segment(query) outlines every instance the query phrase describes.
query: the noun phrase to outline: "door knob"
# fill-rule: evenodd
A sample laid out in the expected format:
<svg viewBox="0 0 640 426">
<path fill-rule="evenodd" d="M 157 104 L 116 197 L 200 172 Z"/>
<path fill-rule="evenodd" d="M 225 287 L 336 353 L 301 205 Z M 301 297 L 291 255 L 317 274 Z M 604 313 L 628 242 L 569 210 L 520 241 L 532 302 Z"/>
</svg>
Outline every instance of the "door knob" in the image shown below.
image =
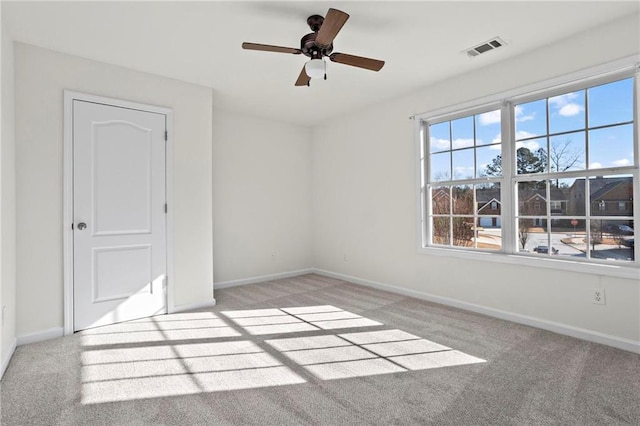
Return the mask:
<svg viewBox="0 0 640 426">
<path fill-rule="evenodd" d="M 86 223 L 82 222 L 77 225 L 78 230 L 82 230 L 86 229 L 87 226 Z"/>
</svg>

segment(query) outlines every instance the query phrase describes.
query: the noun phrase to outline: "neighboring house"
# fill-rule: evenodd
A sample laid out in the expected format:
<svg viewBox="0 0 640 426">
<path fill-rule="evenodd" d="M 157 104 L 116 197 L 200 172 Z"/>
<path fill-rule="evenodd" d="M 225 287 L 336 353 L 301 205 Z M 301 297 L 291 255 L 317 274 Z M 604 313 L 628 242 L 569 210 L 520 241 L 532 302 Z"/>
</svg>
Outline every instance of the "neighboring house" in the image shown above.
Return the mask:
<svg viewBox="0 0 640 426">
<path fill-rule="evenodd" d="M 584 179 L 577 179 L 569 189 L 569 209 L 568 214 L 578 216 L 582 216 L 586 214 L 586 203 L 589 202 L 591 207 L 591 215 L 598 216 L 633 216 L 633 182 L 632 177 L 622 177 L 614 178 L 598 177 L 590 180 L 590 194 L 588 202 L 586 199 Z"/>
<path fill-rule="evenodd" d="M 501 227 L 501 204 L 500 189 L 496 188 L 478 188 L 476 192 L 476 197 L 477 211 L 479 216 L 478 221 L 478 226 L 487 228 L 494 227 Z"/>
</svg>

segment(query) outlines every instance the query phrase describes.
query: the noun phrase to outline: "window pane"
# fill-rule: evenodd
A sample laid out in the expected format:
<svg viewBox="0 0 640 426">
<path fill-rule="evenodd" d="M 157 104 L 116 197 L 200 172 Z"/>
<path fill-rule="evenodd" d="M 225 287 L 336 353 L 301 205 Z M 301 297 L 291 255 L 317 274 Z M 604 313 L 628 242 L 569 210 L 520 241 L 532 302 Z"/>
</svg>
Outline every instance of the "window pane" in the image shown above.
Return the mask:
<svg viewBox="0 0 640 426">
<path fill-rule="evenodd" d="M 534 219 L 526 218 L 519 218 L 517 221 L 517 229 L 518 247 L 518 251 L 529 251 L 533 248 L 530 243 L 531 233 L 531 228 L 533 227 Z"/>
<path fill-rule="evenodd" d="M 476 177 L 493 176 L 502 176 L 502 168 L 501 145 L 491 145 L 489 146 L 476 148 Z"/>
<path fill-rule="evenodd" d="M 464 215 L 473 215 L 474 211 L 473 200 L 473 188 L 469 185 L 459 185 L 452 187 L 452 194 L 453 214 Z"/>
<path fill-rule="evenodd" d="M 633 221 L 613 221 L 602 219 L 591 219 L 590 223 L 589 242 L 589 246 L 591 258 L 598 259 L 625 261 L 629 261 L 633 260 L 634 237 L 633 236 Z"/>
<path fill-rule="evenodd" d="M 472 148 L 452 152 L 453 158 L 453 163 L 454 179 L 472 179 L 474 176 L 474 149 Z"/>
<path fill-rule="evenodd" d="M 634 149 L 633 124 L 628 124 L 589 131 L 589 143 L 590 169 L 614 167 L 622 167 L 634 165 Z"/>
<path fill-rule="evenodd" d="M 433 244 L 442 245 L 450 245 L 450 217 L 432 217 L 432 240 Z"/>
<path fill-rule="evenodd" d="M 517 147 L 516 156 L 516 166 L 517 174 L 539 173 L 546 172 L 547 168 L 548 158 L 546 148 L 546 138 L 517 143 L 522 145 Z"/>
<path fill-rule="evenodd" d="M 560 172 L 576 170 L 584 170 L 586 161 L 585 136 L 585 132 L 576 132 L 568 134 L 556 136 L 550 138 L 549 166 L 551 172 Z"/>
<path fill-rule="evenodd" d="M 476 240 L 476 245 L 478 249 L 493 250 L 501 250 L 502 246 L 502 232 L 500 220 L 500 217 L 495 217 L 483 216 L 478 218 L 478 222 Z"/>
<path fill-rule="evenodd" d="M 547 115 L 546 100 L 543 99 L 538 101 L 522 104 L 515 106 L 515 120 L 516 140 L 526 139 L 535 136 L 547 135 L 546 113 Z"/>
<path fill-rule="evenodd" d="M 440 186 L 432 188 L 432 214 L 450 214 L 450 188 L 447 186 Z"/>
<path fill-rule="evenodd" d="M 430 181 L 442 181 L 451 180 L 451 154 L 452 153 L 448 152 L 441 153 L 430 155 Z"/>
<path fill-rule="evenodd" d="M 518 207 L 517 216 L 531 216 L 546 215 L 546 204 L 547 200 L 546 195 L 546 181 L 525 181 L 521 182 L 518 182 L 517 187 Z"/>
<path fill-rule="evenodd" d="M 578 258 L 586 258 L 586 243 L 585 220 L 573 220 L 566 218 L 560 219 L 551 219 L 550 233 L 551 245 L 553 254 L 559 256 L 568 256 Z"/>
<path fill-rule="evenodd" d="M 533 218 L 518 218 L 517 223 L 517 231 L 518 251 L 524 252 L 544 254 L 542 249 L 539 247 L 548 247 L 549 243 L 549 236 L 547 232 L 547 221 L 546 217 L 535 217 Z"/>
<path fill-rule="evenodd" d="M 592 216 L 633 216 L 633 180 L 632 176 L 607 176 L 605 177 L 597 177 L 589 179 L 590 195 L 589 199 Z"/>
<path fill-rule="evenodd" d="M 583 178 L 576 179 L 569 185 L 568 196 L 567 215 L 574 216 L 584 216 L 586 213 L 586 203 L 587 198 L 585 194 L 585 179 Z M 568 179 L 564 179 L 559 181 L 568 183 L 572 181 Z"/>
<path fill-rule="evenodd" d="M 549 113 L 549 121 L 550 133 L 555 133 L 581 129 L 585 128 L 585 91 L 582 90 L 553 97 L 548 99 Z"/>
<path fill-rule="evenodd" d="M 500 215 L 501 211 L 501 204 L 500 183 L 494 183 L 490 184 L 476 185 L 476 209 L 478 215 Z"/>
<path fill-rule="evenodd" d="M 473 217 L 453 217 L 452 220 L 453 242 L 453 246 L 466 247 L 474 247 L 474 236 L 475 232 L 474 219 Z"/>
<path fill-rule="evenodd" d="M 450 150 L 450 134 L 449 121 L 429 126 L 430 144 L 430 153 L 436 152 Z"/>
<path fill-rule="evenodd" d="M 452 135 L 452 149 L 471 147 L 474 145 L 474 125 L 473 116 L 471 116 L 451 121 Z"/>
<path fill-rule="evenodd" d="M 633 120 L 633 78 L 623 80 L 595 87 L 588 89 L 589 121 L 589 127 L 593 127 L 624 122 L 628 122 Z"/>
<path fill-rule="evenodd" d="M 483 145 L 501 142 L 501 110 L 496 110 L 481 114 L 476 116 L 476 145 Z"/>
<path fill-rule="evenodd" d="M 570 189 L 574 182 L 574 179 L 552 179 L 550 182 L 550 212 L 552 216 L 565 216 L 568 212 L 570 193 Z"/>
</svg>

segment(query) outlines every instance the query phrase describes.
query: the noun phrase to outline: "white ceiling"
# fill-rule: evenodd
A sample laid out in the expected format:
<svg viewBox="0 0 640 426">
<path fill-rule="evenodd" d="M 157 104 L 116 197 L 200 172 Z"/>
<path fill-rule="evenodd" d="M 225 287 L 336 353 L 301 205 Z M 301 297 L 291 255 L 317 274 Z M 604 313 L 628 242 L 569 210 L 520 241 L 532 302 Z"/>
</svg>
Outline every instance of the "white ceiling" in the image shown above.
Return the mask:
<svg viewBox="0 0 640 426">
<path fill-rule="evenodd" d="M 431 1 L 393 2 L 341 1 L 253 2 L 14 2 L 2 2 L 3 23 L 16 40 L 66 53 L 178 79 L 213 88 L 215 105 L 231 110 L 306 125 L 311 125 L 383 100 L 399 96 L 441 80 L 519 55 L 561 39 L 631 14 L 640 14 L 640 2 L 585 1 L 435 2 Z M 305 60 L 305 56 L 241 50 L 241 43 L 245 41 L 299 48 L 299 39 L 310 31 L 305 19 L 312 14 L 324 15 L 330 6 L 352 15 L 334 42 L 334 51 L 386 60 L 386 66 L 378 73 L 333 63 L 328 63 L 328 81 L 313 80 L 310 87 L 293 87 Z M 509 45 L 475 58 L 469 58 L 461 51 L 499 35 Z"/>
</svg>

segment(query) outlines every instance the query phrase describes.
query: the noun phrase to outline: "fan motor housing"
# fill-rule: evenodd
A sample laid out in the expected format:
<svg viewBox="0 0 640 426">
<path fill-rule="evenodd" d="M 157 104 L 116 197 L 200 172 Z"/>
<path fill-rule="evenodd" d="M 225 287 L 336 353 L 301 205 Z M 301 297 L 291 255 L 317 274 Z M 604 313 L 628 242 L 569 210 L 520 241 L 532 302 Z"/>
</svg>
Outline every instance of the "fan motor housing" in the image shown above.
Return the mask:
<svg viewBox="0 0 640 426">
<path fill-rule="evenodd" d="M 321 59 L 322 57 L 330 55 L 333 50 L 333 44 L 323 47 L 318 46 L 315 41 L 317 35 L 317 31 L 313 33 L 310 33 L 302 37 L 301 41 L 301 45 L 300 49 L 305 56 L 312 58 L 316 58 Z"/>
</svg>

